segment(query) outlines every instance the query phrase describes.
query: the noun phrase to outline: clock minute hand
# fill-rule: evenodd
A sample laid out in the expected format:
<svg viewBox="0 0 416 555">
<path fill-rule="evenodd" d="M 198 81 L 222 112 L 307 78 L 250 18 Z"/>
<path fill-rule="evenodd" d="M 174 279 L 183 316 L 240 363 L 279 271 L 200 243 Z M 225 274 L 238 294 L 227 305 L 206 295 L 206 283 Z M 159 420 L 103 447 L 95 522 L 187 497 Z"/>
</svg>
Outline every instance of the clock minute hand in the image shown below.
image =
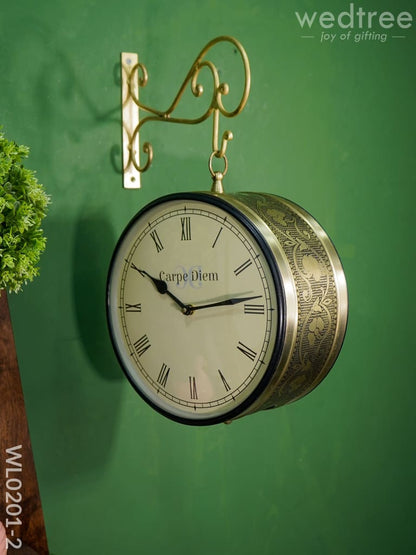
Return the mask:
<svg viewBox="0 0 416 555">
<path fill-rule="evenodd" d="M 139 272 L 139 274 L 150 279 L 153 283 L 160 294 L 167 294 L 182 310 L 183 314 L 188 314 L 188 305 L 185 305 L 184 303 L 168 290 L 168 287 L 166 282 L 160 279 L 154 277 L 149 274 L 144 270 L 139 269 L 132 263 L 132 268 Z"/>
<path fill-rule="evenodd" d="M 262 297 L 262 295 L 255 295 L 257 296 L 243 297 L 237 297 L 226 299 L 225 300 L 197 306 L 189 305 L 189 307 L 192 311 L 219 306 L 232 305 L 236 304 L 250 300 Z"/>
</svg>

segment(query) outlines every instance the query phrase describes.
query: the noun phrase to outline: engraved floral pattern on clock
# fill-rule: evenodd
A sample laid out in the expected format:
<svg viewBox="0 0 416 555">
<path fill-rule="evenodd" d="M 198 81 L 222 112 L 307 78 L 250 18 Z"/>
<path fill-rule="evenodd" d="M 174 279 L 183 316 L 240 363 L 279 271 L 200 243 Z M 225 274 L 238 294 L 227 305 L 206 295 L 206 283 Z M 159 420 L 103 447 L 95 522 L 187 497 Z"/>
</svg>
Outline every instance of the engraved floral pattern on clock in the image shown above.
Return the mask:
<svg viewBox="0 0 416 555">
<path fill-rule="evenodd" d="M 256 211 L 275 234 L 284 250 L 294 279 L 298 301 L 298 327 L 294 350 L 288 368 L 276 385 L 276 391 L 265 408 L 282 405 L 304 395 L 316 386 L 326 374 L 325 363 L 331 352 L 337 324 L 337 294 L 333 271 L 328 255 L 316 234 L 308 222 L 295 211 L 295 207 L 283 199 L 271 195 L 239 193 L 237 197 Z"/>
</svg>

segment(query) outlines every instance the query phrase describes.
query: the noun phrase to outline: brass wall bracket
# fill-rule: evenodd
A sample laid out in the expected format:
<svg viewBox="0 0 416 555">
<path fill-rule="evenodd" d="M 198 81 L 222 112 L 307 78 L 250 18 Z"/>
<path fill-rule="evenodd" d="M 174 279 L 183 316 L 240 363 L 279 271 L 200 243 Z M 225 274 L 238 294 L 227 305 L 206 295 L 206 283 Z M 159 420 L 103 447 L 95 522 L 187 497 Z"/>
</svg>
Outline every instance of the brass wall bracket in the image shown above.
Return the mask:
<svg viewBox="0 0 416 555">
<path fill-rule="evenodd" d="M 228 118 L 234 117 L 242 111 L 246 104 L 249 95 L 251 79 L 249 61 L 246 53 L 241 43 L 231 36 L 220 36 L 210 41 L 201 51 L 193 63 L 172 103 L 166 111 L 160 111 L 150 107 L 139 101 L 139 89 L 146 86 L 148 79 L 148 74 L 145 66 L 139 62 L 137 53 L 121 53 L 122 105 L 123 145 L 123 188 L 140 188 L 140 175 L 149 168 L 153 159 L 153 148 L 149 142 L 145 142 L 141 148 L 146 157 L 146 161 L 140 166 L 140 131 L 144 124 L 150 121 L 185 124 L 198 124 L 213 116 L 212 147 L 213 156 L 224 159 L 228 141 L 232 140 L 233 136 L 232 132 L 228 130 L 223 133 L 220 145 L 219 140 L 219 124 L 220 114 Z M 234 110 L 226 110 L 223 104 L 222 97 L 228 94 L 230 89 L 228 84 L 220 81 L 218 68 L 210 61 L 204 58 L 211 48 L 220 42 L 230 42 L 240 54 L 244 68 L 244 87 L 240 102 Z M 211 101 L 207 109 L 200 117 L 192 118 L 184 118 L 174 117 L 173 113 L 177 107 L 189 82 L 192 93 L 195 97 L 201 97 L 204 92 L 203 86 L 197 82 L 200 71 L 205 67 L 212 73 L 213 87 Z M 140 119 L 140 109 L 150 114 Z"/>
</svg>

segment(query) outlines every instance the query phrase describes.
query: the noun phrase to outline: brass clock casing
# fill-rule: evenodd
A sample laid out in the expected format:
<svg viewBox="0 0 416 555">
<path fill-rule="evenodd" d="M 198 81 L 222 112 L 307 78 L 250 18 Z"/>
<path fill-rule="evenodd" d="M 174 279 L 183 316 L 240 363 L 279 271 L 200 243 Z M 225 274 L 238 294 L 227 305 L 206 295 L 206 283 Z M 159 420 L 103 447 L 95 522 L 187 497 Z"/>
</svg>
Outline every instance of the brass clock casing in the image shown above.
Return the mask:
<svg viewBox="0 0 416 555">
<path fill-rule="evenodd" d="M 348 304 L 346 280 L 339 257 L 330 239 L 314 218 L 299 206 L 283 198 L 271 194 L 250 192 L 227 194 L 220 192 L 176 193 L 158 199 L 141 210 L 129 224 L 120 239 L 111 261 L 107 289 L 107 310 L 110 334 L 121 365 L 127 377 L 140 395 L 154 408 L 169 418 L 187 424 L 204 425 L 230 421 L 258 411 L 282 406 L 301 398 L 314 389 L 326 376 L 336 360 L 342 345 L 347 325 Z M 252 392 L 241 398 L 232 396 L 233 407 L 217 414 L 191 412 L 183 415 L 174 410 L 159 396 L 160 387 L 150 395 L 133 376 L 130 362 L 132 354 L 122 338 L 126 324 L 116 316 L 125 310 L 117 292 L 119 288 L 124 290 L 123 279 L 129 269 L 143 279 L 153 282 L 154 295 L 165 294 L 167 286 L 160 274 L 157 280 L 131 262 L 131 254 L 125 255 L 124 244 L 135 240 L 130 231 L 137 221 L 148 222 L 149 229 L 153 229 L 148 212 L 161 210 L 157 221 L 164 221 L 165 207 L 171 202 L 180 203 L 185 214 L 187 203 L 193 201 L 211 207 L 216 207 L 237 221 L 244 231 L 258 245 L 270 270 L 270 283 L 277 295 L 278 324 L 268 340 L 273 350 L 267 363 L 259 360 L 257 364 L 259 380 Z M 181 304 L 186 310 L 175 309 L 193 324 L 193 306 Z M 142 349 L 144 353 L 150 346 L 147 336 L 139 337 L 142 333 L 142 322 L 134 331 L 138 336 L 134 346 L 146 337 L 148 344 Z M 180 347 L 175 343 L 168 347 L 180 354 Z M 194 341 L 204 343 L 205 337 L 195 337 Z M 185 403 L 197 410 L 192 401 Z M 160 336 L 165 345 L 167 340 Z M 131 246 L 126 252 L 132 253 Z M 224 291 L 225 296 L 231 291 Z M 233 368 L 227 367 L 229 373 Z"/>
<path fill-rule="evenodd" d="M 328 236 L 315 219 L 301 207 L 290 201 L 272 194 L 247 192 L 220 196 L 243 213 L 256 227 L 267 243 L 275 259 L 281 278 L 285 308 L 285 321 L 284 344 L 278 364 L 268 385 L 252 406 L 240 416 L 267 409 L 278 407 L 300 399 L 314 389 L 325 377 L 333 366 L 342 346 L 346 330 L 348 313 L 348 296 L 345 276 L 342 265 L 336 250 Z"/>
</svg>

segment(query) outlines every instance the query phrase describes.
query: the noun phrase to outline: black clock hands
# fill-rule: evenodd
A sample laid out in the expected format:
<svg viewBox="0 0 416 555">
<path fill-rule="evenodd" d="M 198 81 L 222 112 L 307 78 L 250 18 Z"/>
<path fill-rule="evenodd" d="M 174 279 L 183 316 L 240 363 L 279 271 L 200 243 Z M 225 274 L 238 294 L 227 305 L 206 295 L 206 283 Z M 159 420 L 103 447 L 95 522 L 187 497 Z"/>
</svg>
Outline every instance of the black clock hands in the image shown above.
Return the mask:
<svg viewBox="0 0 416 555">
<path fill-rule="evenodd" d="M 236 304 L 261 297 L 263 295 L 255 295 L 257 296 L 243 297 L 236 297 L 227 299 L 220 301 L 197 306 L 189 305 L 189 306 L 192 311 L 219 306 L 232 305 Z"/>
<path fill-rule="evenodd" d="M 149 274 L 145 271 L 138 268 L 132 263 L 131 266 L 134 269 L 139 272 L 139 274 L 150 279 L 153 283 L 160 294 L 167 294 L 182 310 L 183 314 L 188 314 L 189 306 L 184 304 L 184 303 L 168 290 L 168 287 L 166 282 L 160 279 L 154 277 Z"/>
<path fill-rule="evenodd" d="M 174 294 L 169 291 L 167 283 L 163 280 L 152 276 L 144 270 L 137 268 L 132 262 L 131 267 L 144 277 L 148 277 L 153 283 L 160 294 L 166 294 L 180 307 L 184 315 L 190 316 L 194 311 L 214 307 L 232 305 L 262 297 L 260 295 L 245 297 L 234 297 L 223 300 L 196 306 L 189 304 L 185 304 L 178 298 Z"/>
</svg>

